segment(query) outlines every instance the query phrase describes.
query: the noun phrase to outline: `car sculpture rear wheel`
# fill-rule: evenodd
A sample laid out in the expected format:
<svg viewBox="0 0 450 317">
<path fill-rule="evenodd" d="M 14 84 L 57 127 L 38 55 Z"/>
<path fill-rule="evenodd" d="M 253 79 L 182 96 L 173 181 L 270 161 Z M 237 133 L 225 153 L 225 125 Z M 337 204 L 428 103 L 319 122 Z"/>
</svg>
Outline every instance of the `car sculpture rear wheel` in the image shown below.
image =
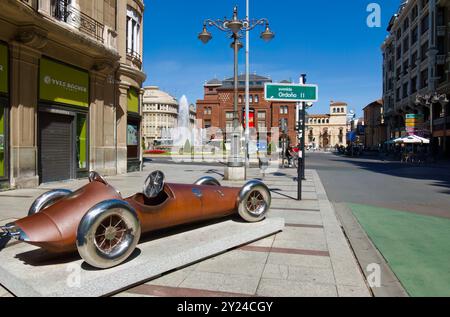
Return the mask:
<svg viewBox="0 0 450 317">
<path fill-rule="evenodd" d="M 72 194 L 72 191 L 65 189 L 56 189 L 45 193 L 38 197 L 33 203 L 28 212 L 28 216 L 30 216 L 40 212 L 44 209 L 50 206 L 55 203 L 59 200 Z"/>
<path fill-rule="evenodd" d="M 205 176 L 197 180 L 194 184 L 194 185 L 201 186 L 221 186 L 220 182 L 216 179 L 212 177 L 208 176 Z"/>
<path fill-rule="evenodd" d="M 77 235 L 77 248 L 80 255 L 87 263 L 94 267 L 102 269 L 114 267 L 122 263 L 131 255 L 140 239 L 141 231 L 139 220 L 135 211 L 130 205 L 125 202 L 118 200 L 109 200 L 98 204 L 88 211 L 81 221 L 78 228 Z"/>
<path fill-rule="evenodd" d="M 255 180 L 249 182 L 241 189 L 238 200 L 238 210 L 239 214 L 245 221 L 250 222 L 258 222 L 265 219 L 266 215 L 270 208 L 271 204 L 271 194 L 269 188 L 263 183 Z"/>
</svg>

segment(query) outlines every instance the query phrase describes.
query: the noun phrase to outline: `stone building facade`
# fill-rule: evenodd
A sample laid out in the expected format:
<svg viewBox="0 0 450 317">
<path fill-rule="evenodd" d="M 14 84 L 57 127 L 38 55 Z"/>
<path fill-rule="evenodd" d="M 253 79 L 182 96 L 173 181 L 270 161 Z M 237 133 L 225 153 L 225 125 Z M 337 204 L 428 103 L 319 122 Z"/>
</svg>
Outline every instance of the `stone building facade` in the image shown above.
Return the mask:
<svg viewBox="0 0 450 317">
<path fill-rule="evenodd" d="M 171 140 L 165 135 L 164 131 L 168 131 L 168 129 L 175 128 L 177 125 L 179 108 L 179 104 L 177 100 L 166 92 L 162 91 L 155 86 L 144 87 L 143 110 L 143 136 L 145 144 L 147 148 L 164 143 L 170 143 Z"/>
<path fill-rule="evenodd" d="M 135 169 L 139 169 L 141 164 L 140 137 L 140 103 L 142 92 L 141 87 L 146 75 L 142 71 L 142 19 L 144 7 L 142 0 L 119 0 L 115 1 L 91 0 L 9 0 L 2 1 L 0 15 L 0 180 L 4 186 L 17 188 L 34 187 L 41 183 L 83 177 L 92 169 L 106 175 L 120 174 Z"/>
<path fill-rule="evenodd" d="M 197 117 L 197 112 L 195 104 L 190 104 L 189 107 L 189 125 L 190 129 L 198 128 L 197 127 L 196 123 Z"/>
<path fill-rule="evenodd" d="M 329 149 L 335 147 L 336 145 L 341 146 L 346 146 L 346 135 L 348 131 L 347 118 L 348 111 L 346 102 L 332 102 L 330 104 L 330 113 L 326 114 L 308 114 L 306 122 L 306 145 L 311 148 L 318 149 Z"/>
<path fill-rule="evenodd" d="M 426 102 L 417 99 L 417 95 L 445 95 L 450 98 L 450 1 L 436 0 L 412 0 L 403 1 L 396 15 L 392 17 L 387 30 L 389 34 L 382 45 L 383 57 L 383 89 L 384 111 L 388 137 L 393 138 L 406 135 L 405 119 L 407 115 L 423 115 L 425 123 L 422 136 L 432 139 L 432 146 L 438 148 L 441 153 L 450 155 L 450 105 L 433 99 Z"/>
</svg>

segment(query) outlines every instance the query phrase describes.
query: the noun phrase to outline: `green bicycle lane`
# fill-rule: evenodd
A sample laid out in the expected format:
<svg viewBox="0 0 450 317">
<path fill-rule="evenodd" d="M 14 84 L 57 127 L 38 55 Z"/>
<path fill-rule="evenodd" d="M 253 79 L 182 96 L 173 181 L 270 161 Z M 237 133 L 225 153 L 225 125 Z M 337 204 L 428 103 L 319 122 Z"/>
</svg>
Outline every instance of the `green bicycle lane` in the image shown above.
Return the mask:
<svg viewBox="0 0 450 317">
<path fill-rule="evenodd" d="M 427 216 L 395 210 L 359 204 L 349 203 L 348 206 L 369 237 L 387 261 L 392 270 L 396 275 L 409 295 L 414 297 L 445 296 L 450 296 L 450 219 Z"/>
</svg>

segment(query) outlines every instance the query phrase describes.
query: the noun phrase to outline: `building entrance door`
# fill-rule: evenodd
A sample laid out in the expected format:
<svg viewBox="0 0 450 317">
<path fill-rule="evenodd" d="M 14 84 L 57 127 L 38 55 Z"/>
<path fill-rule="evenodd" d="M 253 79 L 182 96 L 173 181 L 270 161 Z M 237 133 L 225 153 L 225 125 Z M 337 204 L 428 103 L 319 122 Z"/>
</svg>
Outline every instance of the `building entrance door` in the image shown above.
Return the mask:
<svg viewBox="0 0 450 317">
<path fill-rule="evenodd" d="M 41 183 L 64 180 L 74 178 L 75 171 L 74 156 L 73 150 L 74 146 L 74 116 L 47 112 L 39 112 L 39 174 Z"/>
</svg>

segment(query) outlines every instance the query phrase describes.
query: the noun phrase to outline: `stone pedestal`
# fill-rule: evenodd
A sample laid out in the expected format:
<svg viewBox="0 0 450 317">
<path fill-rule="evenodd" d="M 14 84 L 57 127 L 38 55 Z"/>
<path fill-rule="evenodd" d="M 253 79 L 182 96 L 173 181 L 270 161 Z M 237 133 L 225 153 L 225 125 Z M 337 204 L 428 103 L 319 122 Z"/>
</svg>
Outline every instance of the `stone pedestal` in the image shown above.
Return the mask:
<svg viewBox="0 0 450 317">
<path fill-rule="evenodd" d="M 241 181 L 246 179 L 245 167 L 228 167 L 228 165 L 225 169 L 225 180 L 232 181 Z"/>
<path fill-rule="evenodd" d="M 283 231 L 285 224 L 284 218 L 271 218 L 258 223 L 246 223 L 238 219 L 225 220 L 221 222 L 204 223 L 182 229 L 168 231 L 165 235 L 160 236 L 156 235 L 139 244 L 129 259 L 122 264 L 113 268 L 105 270 L 93 269 L 75 254 L 71 255 L 53 255 L 42 250 L 37 247 L 22 243 L 9 246 L 0 252 L 0 284 L 6 288 L 13 294 L 20 297 L 56 297 L 103 296 L 113 294 L 167 273 L 217 255 L 232 249 Z"/>
</svg>

